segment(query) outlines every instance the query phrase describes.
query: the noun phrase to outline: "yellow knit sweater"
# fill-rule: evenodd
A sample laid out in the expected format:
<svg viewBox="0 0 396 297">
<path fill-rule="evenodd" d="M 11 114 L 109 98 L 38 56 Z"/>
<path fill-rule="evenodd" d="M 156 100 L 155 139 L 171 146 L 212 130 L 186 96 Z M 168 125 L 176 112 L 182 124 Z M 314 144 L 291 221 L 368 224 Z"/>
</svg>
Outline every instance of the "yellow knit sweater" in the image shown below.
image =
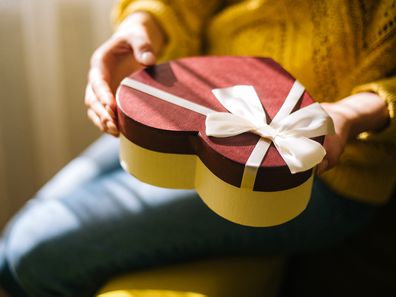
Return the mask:
<svg viewBox="0 0 396 297">
<path fill-rule="evenodd" d="M 320 102 L 338 100 L 355 92 L 370 91 L 378 93 L 387 103 L 391 119 L 389 126 L 382 131 L 375 133 L 363 133 L 357 138 L 349 142 L 337 166 L 323 175 L 324 180 L 336 191 L 349 197 L 372 203 L 385 203 L 389 198 L 396 182 L 396 125 L 395 121 L 396 101 L 396 1 L 377 0 L 280 0 L 276 1 L 260 0 L 228 0 L 224 1 L 212 0 L 121 0 L 114 11 L 114 19 L 117 24 L 133 11 L 145 11 L 151 13 L 163 28 L 169 40 L 161 58 L 163 61 L 180 57 L 203 54 L 264 56 L 273 58 L 299 80 L 316 100 Z"/>
</svg>

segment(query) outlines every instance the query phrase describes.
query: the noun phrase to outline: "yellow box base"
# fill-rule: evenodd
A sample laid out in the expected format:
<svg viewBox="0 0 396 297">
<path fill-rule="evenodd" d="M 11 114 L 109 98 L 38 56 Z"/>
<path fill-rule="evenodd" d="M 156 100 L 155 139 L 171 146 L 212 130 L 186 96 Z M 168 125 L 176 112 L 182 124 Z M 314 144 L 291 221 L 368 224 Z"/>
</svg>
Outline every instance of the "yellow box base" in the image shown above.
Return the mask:
<svg viewBox="0 0 396 297">
<path fill-rule="evenodd" d="M 292 219 L 302 212 L 306 207 L 310 198 L 313 179 L 313 175 L 300 186 L 281 191 L 261 192 L 238 188 L 223 181 L 211 172 L 196 155 L 175 154 L 156 152 L 140 147 L 121 135 L 120 140 L 120 158 L 122 167 L 128 172 L 144 182 L 162 187 L 184 189 L 195 189 L 204 202 L 216 213 L 226 219 L 239 224 L 248 226 L 263 227 L 278 225 L 286 222 Z"/>
</svg>

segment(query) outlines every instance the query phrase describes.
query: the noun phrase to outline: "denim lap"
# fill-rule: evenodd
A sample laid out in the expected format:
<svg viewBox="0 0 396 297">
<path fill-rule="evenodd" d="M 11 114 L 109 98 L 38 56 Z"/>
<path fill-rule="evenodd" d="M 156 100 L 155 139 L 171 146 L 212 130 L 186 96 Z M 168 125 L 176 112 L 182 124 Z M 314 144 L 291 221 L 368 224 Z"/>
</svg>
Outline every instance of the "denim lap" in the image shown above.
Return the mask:
<svg viewBox="0 0 396 297">
<path fill-rule="evenodd" d="M 254 228 L 242 226 L 228 222 L 211 211 L 192 190 L 171 190 L 144 184 L 120 169 L 115 158 L 113 163 L 108 163 L 98 171 L 87 178 L 73 187 L 57 194 L 56 189 L 66 178 L 59 174 L 58 182 L 54 182 L 27 204 L 9 225 L 1 241 L 0 270 L 7 266 L 16 283 L 32 297 L 61 296 L 90 296 L 107 280 L 118 273 L 210 256 L 230 254 L 284 252 L 306 250 L 327 245 L 342 239 L 369 220 L 374 207 L 353 202 L 338 196 L 319 180 L 315 180 L 312 197 L 308 207 L 300 216 L 283 225 L 267 228 Z M 117 154 L 118 147 L 113 140 L 102 140 L 100 150 L 108 143 L 112 142 L 105 154 Z M 69 175 L 78 174 L 79 167 L 77 162 L 69 168 Z"/>
</svg>

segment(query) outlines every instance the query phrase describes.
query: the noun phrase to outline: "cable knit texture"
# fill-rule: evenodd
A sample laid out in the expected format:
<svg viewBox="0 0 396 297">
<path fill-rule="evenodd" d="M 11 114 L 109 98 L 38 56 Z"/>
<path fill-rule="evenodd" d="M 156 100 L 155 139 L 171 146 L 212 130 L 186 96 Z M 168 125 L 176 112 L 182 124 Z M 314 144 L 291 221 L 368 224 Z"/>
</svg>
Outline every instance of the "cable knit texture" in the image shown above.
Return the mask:
<svg viewBox="0 0 396 297">
<path fill-rule="evenodd" d="M 334 102 L 353 93 L 364 91 L 374 92 L 378 94 L 386 101 L 391 119 L 390 123 L 383 131 L 362 133 L 359 137 L 349 142 L 337 166 L 323 175 L 324 180 L 337 192 L 357 200 L 378 204 L 385 203 L 389 198 L 396 182 L 396 126 L 395 122 L 396 98 L 396 1 L 347 0 L 281 0 L 277 1 L 253 0 L 204 1 L 200 0 L 121 0 L 115 8 L 113 17 L 116 24 L 122 21 L 126 16 L 135 11 L 145 11 L 153 15 L 167 34 L 168 42 L 160 57 L 162 61 L 199 54 L 264 56 L 273 58 L 299 80 L 318 102 Z"/>
</svg>

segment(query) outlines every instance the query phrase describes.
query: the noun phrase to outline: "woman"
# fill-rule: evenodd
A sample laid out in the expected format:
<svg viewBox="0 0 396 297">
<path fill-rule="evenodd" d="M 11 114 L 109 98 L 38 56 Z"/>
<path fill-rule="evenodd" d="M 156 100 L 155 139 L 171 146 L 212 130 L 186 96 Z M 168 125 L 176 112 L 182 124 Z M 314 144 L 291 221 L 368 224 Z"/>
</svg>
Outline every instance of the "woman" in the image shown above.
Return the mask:
<svg viewBox="0 0 396 297">
<path fill-rule="evenodd" d="M 336 135 L 327 137 L 324 145 L 328 154 L 318 168 L 319 177 L 315 179 L 311 200 L 307 208 L 299 217 L 285 224 L 269 228 L 249 228 L 230 223 L 218 217 L 204 206 L 194 191 L 160 189 L 144 184 L 123 172 L 117 162 L 118 144 L 116 138 L 104 137 L 65 168 L 37 194 L 7 227 L 0 245 L 0 268 L 2 282 L 14 296 L 90 296 L 110 277 L 120 272 L 211 255 L 257 252 L 306 250 L 331 244 L 346 237 L 366 223 L 379 205 L 387 202 L 396 180 L 395 140 L 396 136 L 394 117 L 396 94 L 396 58 L 394 51 L 396 40 L 396 6 L 388 1 L 275 1 L 241 1 L 123 0 L 116 6 L 114 17 L 117 28 L 113 36 L 97 49 L 92 58 L 85 100 L 90 118 L 102 131 L 117 136 L 119 132 L 115 120 L 114 91 L 121 79 L 129 73 L 155 63 L 189 55 L 209 54 L 270 56 L 295 76 L 327 111 L 335 123 Z"/>
</svg>

